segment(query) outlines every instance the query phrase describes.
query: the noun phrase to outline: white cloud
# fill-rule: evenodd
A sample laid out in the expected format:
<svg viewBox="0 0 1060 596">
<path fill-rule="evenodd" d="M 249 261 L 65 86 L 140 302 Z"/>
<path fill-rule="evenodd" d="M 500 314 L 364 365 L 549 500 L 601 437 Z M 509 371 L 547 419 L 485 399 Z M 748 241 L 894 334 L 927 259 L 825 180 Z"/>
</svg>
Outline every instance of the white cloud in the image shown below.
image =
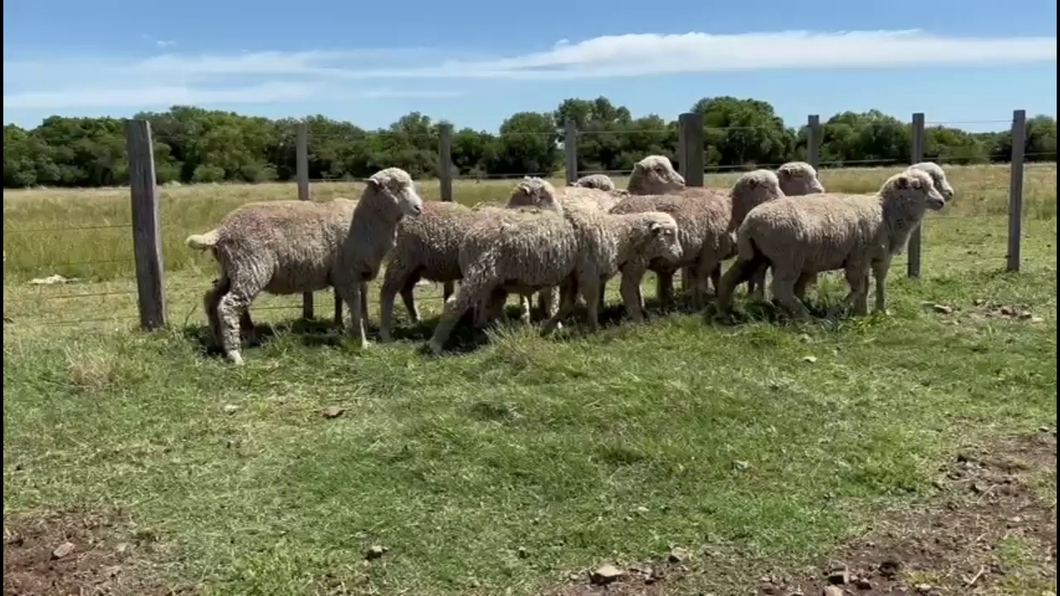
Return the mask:
<svg viewBox="0 0 1060 596">
<path fill-rule="evenodd" d="M 783 69 L 834 68 L 860 69 L 896 67 L 992 65 L 1056 60 L 1056 37 L 946 37 L 917 30 L 897 31 L 810 32 L 794 31 L 716 35 L 705 33 L 608 35 L 581 41 L 560 40 L 551 49 L 508 56 L 459 55 L 436 48 L 321 50 L 293 52 L 250 51 L 222 54 L 179 54 L 171 52 L 139 60 L 74 58 L 46 61 L 4 61 L 5 109 L 124 106 L 294 101 L 308 98 L 339 99 L 410 97 L 428 98 L 455 97 L 458 92 L 391 89 L 362 90 L 357 82 L 369 79 L 473 79 L 560 80 Z M 61 81 L 63 89 L 48 88 Z M 173 42 L 155 41 L 160 46 Z"/>
<path fill-rule="evenodd" d="M 172 47 L 176 45 L 176 42 L 171 40 L 156 40 L 156 46 L 163 48 Z"/>
</svg>

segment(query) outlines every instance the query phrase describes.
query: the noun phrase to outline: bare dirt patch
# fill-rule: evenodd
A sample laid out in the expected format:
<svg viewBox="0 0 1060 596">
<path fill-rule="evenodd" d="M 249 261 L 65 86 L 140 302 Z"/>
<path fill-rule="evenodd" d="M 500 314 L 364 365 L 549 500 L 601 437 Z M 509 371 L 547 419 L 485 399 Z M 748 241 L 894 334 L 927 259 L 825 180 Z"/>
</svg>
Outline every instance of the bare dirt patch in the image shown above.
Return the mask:
<svg viewBox="0 0 1060 596">
<path fill-rule="evenodd" d="M 938 495 L 925 504 L 881 514 L 863 536 L 848 544 L 828 560 L 800 573 L 788 568 L 761 575 L 759 564 L 745 567 L 752 577 L 731 577 L 740 566 L 730 563 L 710 570 L 700 561 L 661 560 L 620 568 L 626 573 L 606 585 L 594 585 L 588 573 L 571 574 L 566 584 L 547 594 L 562 596 L 657 596 L 717 590 L 773 596 L 870 596 L 886 594 L 949 595 L 1053 594 L 1056 588 L 1057 536 L 1055 487 L 1056 459 L 1056 429 L 1043 429 L 1037 435 L 1002 439 L 960 451 L 940 472 L 936 485 Z M 715 581 L 702 576 L 717 573 Z"/>
<path fill-rule="evenodd" d="M 155 564 L 164 554 L 163 548 L 149 533 L 138 531 L 120 514 L 103 515 L 80 512 L 11 515 L 4 518 L 3 596 L 130 595 L 150 596 L 189 593 L 184 589 L 168 586 L 162 581 Z"/>
</svg>

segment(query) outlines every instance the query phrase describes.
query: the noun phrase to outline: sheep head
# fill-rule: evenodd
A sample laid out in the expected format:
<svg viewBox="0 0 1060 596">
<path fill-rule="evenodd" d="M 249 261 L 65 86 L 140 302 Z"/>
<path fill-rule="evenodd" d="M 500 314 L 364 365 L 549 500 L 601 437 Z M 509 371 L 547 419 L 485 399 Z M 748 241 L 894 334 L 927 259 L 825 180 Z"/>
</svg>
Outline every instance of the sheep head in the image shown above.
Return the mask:
<svg viewBox="0 0 1060 596">
<path fill-rule="evenodd" d="M 361 198 L 363 201 L 370 194 L 382 199 L 395 209 L 400 215 L 414 217 L 423 212 L 423 201 L 416 190 L 414 182 L 409 174 L 401 168 L 391 167 L 379 171 L 363 181 L 366 186 Z"/>
<path fill-rule="evenodd" d="M 947 201 L 953 200 L 954 190 L 948 181 L 945 173 L 939 165 L 933 162 L 921 162 L 908 168 L 926 172 L 931 178 L 935 189 L 939 191 Z"/>
<path fill-rule="evenodd" d="M 911 168 L 903 172 L 893 175 L 886 181 L 881 189 L 880 194 L 885 202 L 896 202 L 908 207 L 912 207 L 919 211 L 926 209 L 934 211 L 941 210 L 946 204 L 946 198 L 936 188 L 930 175 L 922 170 Z"/>
<path fill-rule="evenodd" d="M 663 258 L 672 262 L 680 260 L 683 255 L 683 250 L 678 238 L 678 225 L 673 217 L 669 214 L 661 212 L 650 212 L 644 214 L 641 222 L 647 229 L 644 240 L 644 244 L 641 248 L 641 255 L 649 259 Z"/>
<path fill-rule="evenodd" d="M 671 162 L 667 157 L 659 155 L 652 155 L 644 158 L 635 164 L 627 186 L 630 193 L 639 195 L 660 194 L 667 194 L 685 188 L 686 184 L 685 179 L 673 167 Z"/>
<path fill-rule="evenodd" d="M 546 180 L 536 177 L 524 177 L 516 186 L 509 197 L 508 208 L 523 207 L 529 206 L 558 211 L 562 210 L 556 191 L 553 185 Z"/>
<path fill-rule="evenodd" d="M 781 189 L 786 196 L 797 196 L 811 194 L 824 193 L 825 189 L 819 180 L 817 171 L 809 163 L 797 161 L 786 163 L 780 166 L 776 172 Z"/>
<path fill-rule="evenodd" d="M 601 174 L 592 174 L 579 178 L 572 186 L 588 188 L 592 188 L 604 191 L 613 191 L 617 188 L 614 183 L 608 176 Z"/>
</svg>

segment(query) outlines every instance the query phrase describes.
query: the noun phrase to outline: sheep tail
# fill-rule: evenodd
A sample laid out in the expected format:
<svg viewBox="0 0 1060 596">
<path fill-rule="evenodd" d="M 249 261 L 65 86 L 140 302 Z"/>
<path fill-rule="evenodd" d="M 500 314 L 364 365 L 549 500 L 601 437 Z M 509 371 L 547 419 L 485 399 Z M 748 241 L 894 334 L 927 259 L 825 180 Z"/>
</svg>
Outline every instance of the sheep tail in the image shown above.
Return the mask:
<svg viewBox="0 0 1060 596">
<path fill-rule="evenodd" d="M 214 247 L 218 241 L 220 237 L 219 231 L 216 228 L 203 234 L 197 234 L 189 236 L 186 240 L 186 244 L 193 249 L 204 250 Z"/>
<path fill-rule="evenodd" d="M 753 261 L 762 256 L 760 251 L 752 239 L 750 226 L 745 225 L 741 225 L 737 232 L 737 243 L 738 259 L 742 261 Z"/>
</svg>

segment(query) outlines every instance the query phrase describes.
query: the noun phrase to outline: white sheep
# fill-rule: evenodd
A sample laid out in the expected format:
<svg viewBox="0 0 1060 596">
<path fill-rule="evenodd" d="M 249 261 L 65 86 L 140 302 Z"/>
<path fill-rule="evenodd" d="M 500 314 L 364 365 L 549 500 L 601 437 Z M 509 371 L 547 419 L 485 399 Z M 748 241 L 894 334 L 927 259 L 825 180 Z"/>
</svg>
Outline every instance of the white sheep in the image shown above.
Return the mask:
<svg viewBox="0 0 1060 596">
<path fill-rule="evenodd" d="M 818 172 L 811 164 L 801 161 L 793 161 L 782 164 L 777 170 L 776 174 L 779 180 L 780 187 L 785 196 L 798 196 L 810 194 L 825 193 L 825 188 L 819 179 Z"/>
<path fill-rule="evenodd" d="M 379 171 L 365 181 L 366 186 L 354 210 L 348 233 L 340 247 L 335 275 L 336 290 L 347 304 L 352 317 L 352 325 L 357 335 L 362 349 L 368 347 L 365 329 L 367 322 L 367 283 L 377 276 L 383 260 L 394 246 L 397 227 L 405 216 L 416 217 L 422 213 L 423 202 L 410 175 L 400 168 L 391 167 Z"/>
<path fill-rule="evenodd" d="M 937 163 L 927 161 L 920 162 L 909 167 L 909 168 L 923 171 L 929 174 L 933 180 L 933 184 L 936 190 L 943 195 L 947 202 L 951 201 L 954 196 L 954 189 L 950 184 L 943 169 Z"/>
<path fill-rule="evenodd" d="M 210 250 L 219 267 L 220 275 L 204 296 L 204 307 L 209 323 L 212 340 L 225 351 L 226 356 L 237 364 L 243 363 L 240 353 L 240 331 L 249 335 L 254 329 L 247 308 L 260 292 L 283 295 L 323 290 L 331 285 L 338 248 L 347 234 L 356 203 L 342 197 L 325 202 L 289 200 L 247 203 L 231 211 L 216 228 L 203 234 L 189 236 L 185 243 L 193 249 Z"/>
<path fill-rule="evenodd" d="M 185 242 L 192 248 L 211 251 L 219 266 L 220 276 L 204 297 L 204 304 L 214 341 L 220 344 L 227 357 L 236 364 L 242 364 L 240 331 L 253 331 L 247 308 L 261 291 L 283 295 L 318 291 L 333 285 L 347 301 L 356 326 L 361 326 L 361 337 L 364 344 L 362 320 L 367 318 L 366 304 L 352 301 L 350 285 L 359 286 L 356 271 L 366 271 L 375 254 L 385 254 L 393 240 L 393 228 L 387 222 L 397 223 L 402 214 L 418 215 L 421 202 L 406 172 L 391 168 L 377 173 L 366 181 L 367 185 L 358 202 L 338 198 L 325 202 L 291 200 L 250 203 L 239 207 L 228 214 L 217 228 L 203 234 L 189 236 Z M 369 258 L 358 260 L 354 256 L 367 254 Z M 359 296 L 363 288 L 355 287 Z"/>
<path fill-rule="evenodd" d="M 885 311 L 885 281 L 893 256 L 903 250 L 912 232 L 921 222 L 927 210 L 940 210 L 947 201 L 935 188 L 930 175 L 920 170 L 912 168 L 888 178 L 877 195 L 859 196 L 820 194 L 783 198 L 761 204 L 750 211 L 738 230 L 738 259 L 723 277 L 718 292 L 718 311 L 724 314 L 730 310 L 734 286 L 749 279 L 762 264 L 770 264 L 773 270 L 773 297 L 796 318 L 808 318 L 808 310 L 798 297 L 811 277 L 821 271 L 844 269 L 851 291 L 846 300 L 856 315 L 867 314 L 868 271 L 872 271 L 876 279 L 876 311 Z"/>
<path fill-rule="evenodd" d="M 732 216 L 732 199 L 729 192 L 699 187 L 691 187 L 678 194 L 652 195 L 633 195 L 623 200 L 611 210 L 612 214 L 660 211 L 672 215 L 677 222 L 679 229 L 678 237 L 683 251 L 683 257 L 677 262 L 656 258 L 649 263 L 647 269 L 655 272 L 659 281 L 659 297 L 666 306 L 672 298 L 672 275 L 679 268 L 688 268 L 693 286 L 693 299 L 696 306 L 701 305 L 706 295 L 706 282 L 710 279 L 717 281 L 720 277 L 720 263 L 733 255 L 734 247 L 733 236 L 730 230 L 730 220 Z M 640 295 L 639 278 L 636 287 Z M 643 309 L 643 300 L 639 297 L 639 301 Z"/>
<path fill-rule="evenodd" d="M 576 187 L 591 188 L 603 191 L 612 191 L 616 190 L 616 186 L 613 180 L 608 176 L 604 174 L 590 174 L 580 178 L 574 182 L 571 186 Z"/>
</svg>

